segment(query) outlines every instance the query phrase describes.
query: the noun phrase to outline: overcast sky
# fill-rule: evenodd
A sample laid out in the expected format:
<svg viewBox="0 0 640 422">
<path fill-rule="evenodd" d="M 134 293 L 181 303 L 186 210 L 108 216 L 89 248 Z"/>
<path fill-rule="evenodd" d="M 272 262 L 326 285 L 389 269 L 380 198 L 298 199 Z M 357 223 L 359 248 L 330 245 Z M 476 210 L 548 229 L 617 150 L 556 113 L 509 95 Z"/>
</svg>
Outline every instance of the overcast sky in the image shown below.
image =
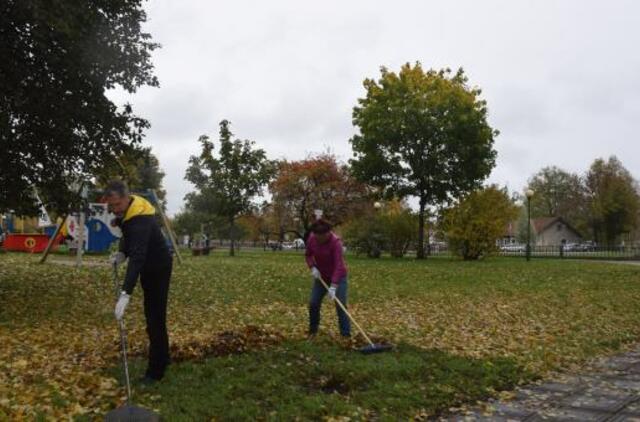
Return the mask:
<svg viewBox="0 0 640 422">
<path fill-rule="evenodd" d="M 544 166 L 554 165 L 582 174 L 595 158 L 617 155 L 636 178 L 640 178 L 640 2 L 611 0 L 486 1 L 328 1 L 318 2 L 286 1 L 186 1 L 152 0 L 145 4 L 149 21 L 145 28 L 162 47 L 152 55 L 161 88 L 144 88 L 132 96 L 111 92 L 117 103 L 130 102 L 137 114 L 152 122 L 144 144 L 151 145 L 165 172 L 170 214 L 180 211 L 184 195 L 193 188 L 184 178 L 188 157 L 199 152 L 198 135 L 209 134 L 216 140 L 219 120 L 230 119 L 235 136 L 256 141 L 273 158 L 297 159 L 329 149 L 345 162 L 352 155 L 348 139 L 352 136 L 351 111 L 358 98 L 364 96 L 363 78 L 378 78 L 380 65 L 395 71 L 405 62 L 420 61 L 425 68 L 464 67 L 472 85 L 480 87 L 489 107 L 489 123 L 501 132 L 496 143 L 499 160 L 489 180 L 520 191 L 530 176 Z"/>
</svg>

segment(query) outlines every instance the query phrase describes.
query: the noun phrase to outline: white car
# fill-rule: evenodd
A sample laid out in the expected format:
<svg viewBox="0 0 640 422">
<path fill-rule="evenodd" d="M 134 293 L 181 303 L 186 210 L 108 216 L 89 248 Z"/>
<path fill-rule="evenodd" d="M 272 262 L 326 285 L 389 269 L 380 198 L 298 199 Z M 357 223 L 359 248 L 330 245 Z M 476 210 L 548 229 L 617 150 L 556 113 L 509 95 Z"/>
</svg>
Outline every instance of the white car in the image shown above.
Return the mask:
<svg viewBox="0 0 640 422">
<path fill-rule="evenodd" d="M 526 245 L 518 244 L 507 244 L 509 245 L 505 245 L 501 246 L 500 250 L 504 252 L 526 252 Z"/>
</svg>

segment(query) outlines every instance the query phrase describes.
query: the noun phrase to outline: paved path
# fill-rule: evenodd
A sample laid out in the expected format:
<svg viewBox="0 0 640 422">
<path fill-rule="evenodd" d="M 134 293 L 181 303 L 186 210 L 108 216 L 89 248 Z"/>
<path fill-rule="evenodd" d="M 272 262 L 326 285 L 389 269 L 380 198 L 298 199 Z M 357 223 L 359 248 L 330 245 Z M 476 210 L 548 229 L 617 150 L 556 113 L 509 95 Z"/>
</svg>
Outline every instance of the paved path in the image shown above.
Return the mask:
<svg viewBox="0 0 640 422">
<path fill-rule="evenodd" d="M 628 260 L 624 260 L 620 261 L 602 261 L 602 262 L 610 264 L 619 264 L 636 265 L 636 266 L 640 265 L 640 261 L 636 260 L 632 261 Z"/>
<path fill-rule="evenodd" d="M 442 421 L 606 421 L 616 422 L 629 421 L 640 422 L 640 344 L 631 351 L 592 362 L 585 368 L 583 373 L 561 375 L 550 381 L 517 389 L 512 400 L 496 400 L 462 414 L 441 418 Z"/>
</svg>

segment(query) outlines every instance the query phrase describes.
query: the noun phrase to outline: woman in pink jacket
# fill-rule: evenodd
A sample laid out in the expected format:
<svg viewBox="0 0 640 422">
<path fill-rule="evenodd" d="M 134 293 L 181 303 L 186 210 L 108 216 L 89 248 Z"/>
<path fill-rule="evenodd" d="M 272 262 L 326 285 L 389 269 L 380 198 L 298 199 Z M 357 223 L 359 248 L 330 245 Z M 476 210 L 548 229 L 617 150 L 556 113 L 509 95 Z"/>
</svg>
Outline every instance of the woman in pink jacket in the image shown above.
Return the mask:
<svg viewBox="0 0 640 422">
<path fill-rule="evenodd" d="M 327 292 L 332 300 L 337 297 L 346 307 L 347 303 L 347 269 L 344 261 L 342 243 L 340 239 L 333 233 L 331 224 L 325 220 L 319 219 L 311 225 L 311 233 L 306 243 L 306 262 L 312 273 L 313 283 L 309 306 L 309 335 L 312 339 L 317 333 L 320 321 L 320 311 L 322 300 Z M 336 303 L 336 309 L 338 316 L 340 333 L 344 337 L 350 337 L 350 321 L 346 314 Z M 319 280 L 321 277 L 330 288 L 328 292 Z"/>
</svg>

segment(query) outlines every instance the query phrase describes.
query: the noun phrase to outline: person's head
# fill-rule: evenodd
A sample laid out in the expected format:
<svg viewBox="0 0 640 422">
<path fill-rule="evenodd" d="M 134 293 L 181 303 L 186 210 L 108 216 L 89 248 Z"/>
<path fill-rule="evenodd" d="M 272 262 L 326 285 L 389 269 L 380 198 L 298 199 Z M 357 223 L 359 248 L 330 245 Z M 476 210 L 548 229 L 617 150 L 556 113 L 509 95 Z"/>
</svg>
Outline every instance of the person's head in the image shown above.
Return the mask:
<svg viewBox="0 0 640 422">
<path fill-rule="evenodd" d="M 329 222 L 323 219 L 317 219 L 311 226 L 311 231 L 319 243 L 324 243 L 328 241 L 331 235 L 332 226 Z"/>
<path fill-rule="evenodd" d="M 129 190 L 125 182 L 118 180 L 111 180 L 108 184 L 105 190 L 105 197 L 109 206 L 109 210 L 119 217 L 123 216 L 129 205 L 130 199 Z"/>
</svg>

